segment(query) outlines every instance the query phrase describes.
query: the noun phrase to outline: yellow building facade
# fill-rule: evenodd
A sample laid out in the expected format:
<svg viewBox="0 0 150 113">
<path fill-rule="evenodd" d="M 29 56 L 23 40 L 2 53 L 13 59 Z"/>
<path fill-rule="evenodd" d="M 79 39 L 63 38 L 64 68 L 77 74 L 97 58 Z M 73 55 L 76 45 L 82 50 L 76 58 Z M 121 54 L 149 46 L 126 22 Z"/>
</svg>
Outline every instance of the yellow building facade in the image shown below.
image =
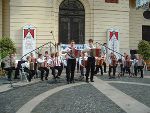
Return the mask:
<svg viewBox="0 0 150 113">
<path fill-rule="evenodd" d="M 107 29 L 114 28 L 119 29 L 120 52 L 122 53 L 125 52 L 129 53 L 130 49 L 137 49 L 137 45 L 140 40 L 142 40 L 142 25 L 150 25 L 150 20 L 144 19 L 143 14 L 143 10 L 136 10 L 135 7 L 130 7 L 130 3 L 129 0 L 121 0 L 117 3 L 106 3 L 105 0 L 79 0 L 79 2 L 81 2 L 84 7 L 85 13 L 85 28 L 84 32 L 85 36 L 84 35 L 85 44 L 89 38 L 93 38 L 94 40 L 98 42 L 103 43 L 107 41 L 107 34 L 106 36 Z M 36 27 L 36 38 L 37 36 L 36 42 L 37 47 L 49 41 L 55 42 L 54 41 L 53 37 L 49 31 L 53 31 L 54 37 L 57 43 L 58 41 L 59 43 L 59 28 L 60 24 L 59 15 L 60 10 L 59 8 L 61 4 L 64 0 L 0 0 L 0 36 L 10 36 L 14 41 L 16 45 L 17 49 L 17 54 L 21 54 L 22 50 L 21 49 L 23 33 L 22 27 L 26 25 L 30 24 Z"/>
</svg>

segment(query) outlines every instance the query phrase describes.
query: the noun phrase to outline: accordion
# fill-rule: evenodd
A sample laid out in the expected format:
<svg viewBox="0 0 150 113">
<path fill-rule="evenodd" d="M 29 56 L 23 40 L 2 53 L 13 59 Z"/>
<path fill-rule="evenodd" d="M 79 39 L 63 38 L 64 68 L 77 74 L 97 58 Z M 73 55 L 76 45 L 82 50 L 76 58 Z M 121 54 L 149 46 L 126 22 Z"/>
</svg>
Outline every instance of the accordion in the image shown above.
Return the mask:
<svg viewBox="0 0 150 113">
<path fill-rule="evenodd" d="M 82 60 L 81 64 L 85 67 L 88 65 L 88 61 L 86 60 Z"/>
<path fill-rule="evenodd" d="M 112 59 L 112 66 L 116 66 L 117 64 L 117 60 L 116 59 Z"/>
<path fill-rule="evenodd" d="M 80 57 L 81 51 L 81 50 L 74 49 L 74 56 L 76 57 Z"/>
<path fill-rule="evenodd" d="M 95 49 L 90 49 L 90 56 L 99 57 L 101 54 L 101 49 L 99 48 L 93 48 Z"/>
<path fill-rule="evenodd" d="M 96 59 L 96 65 L 101 66 L 102 66 L 104 60 L 102 59 Z"/>
<path fill-rule="evenodd" d="M 34 67 L 35 69 L 34 62 L 30 62 L 30 66 L 29 69 L 31 70 L 35 70 Z"/>
</svg>

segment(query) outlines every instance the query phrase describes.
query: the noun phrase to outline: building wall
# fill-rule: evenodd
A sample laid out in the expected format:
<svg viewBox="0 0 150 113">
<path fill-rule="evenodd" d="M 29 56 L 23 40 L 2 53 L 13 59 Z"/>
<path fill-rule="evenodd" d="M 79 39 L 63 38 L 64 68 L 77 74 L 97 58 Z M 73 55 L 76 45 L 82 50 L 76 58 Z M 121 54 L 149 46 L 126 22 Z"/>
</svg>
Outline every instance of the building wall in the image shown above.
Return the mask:
<svg viewBox="0 0 150 113">
<path fill-rule="evenodd" d="M 2 35 L 2 0 L 0 0 L 0 38 Z"/>
<path fill-rule="evenodd" d="M 3 15 L 2 18 L 3 18 L 2 25 L 3 23 L 2 30 L 3 34 L 1 35 L 6 36 L 10 37 L 8 36 L 10 36 L 10 11 L 9 0 L 2 0 L 3 2 L 3 9 L 2 7 L 3 11 Z"/>
<path fill-rule="evenodd" d="M 92 37 L 93 37 L 93 13 L 92 15 L 93 11 L 93 2 L 94 4 L 93 0 L 80 0 L 80 2 L 84 5 L 85 11 L 85 41 L 87 42 L 88 39 Z M 58 29 L 59 23 L 59 19 L 58 21 L 59 17 L 58 18 L 59 14 L 59 8 L 60 4 L 64 1 L 62 0 L 53 0 L 53 9 L 52 13 L 54 22 L 52 23 L 54 27 L 55 35 L 55 37 L 58 37 L 59 36 L 58 31 L 59 33 Z M 58 40 L 58 39 L 59 38 L 55 39 Z"/>
<path fill-rule="evenodd" d="M 59 7 L 60 3 L 64 0 L 10 0 L 10 34 L 11 38 L 15 41 L 17 48 L 17 53 L 21 55 L 22 49 L 21 50 L 22 44 L 22 27 L 27 24 L 31 24 L 36 27 L 37 31 L 36 35 L 37 37 L 37 47 L 49 41 L 54 41 L 53 37 L 50 31 L 53 31 L 56 42 L 58 41 L 58 31 L 59 21 L 58 17 L 59 13 Z M 129 50 L 129 1 L 127 0 L 119 0 L 119 4 L 111 3 L 107 3 L 106 4 L 104 0 L 80 0 L 84 6 L 85 8 L 85 37 L 86 43 L 89 38 L 93 38 L 95 41 L 102 42 L 100 43 L 106 42 L 106 33 L 107 29 L 114 27 L 119 29 L 120 31 L 120 48 L 121 52 L 128 52 Z"/>
<path fill-rule="evenodd" d="M 58 42 L 58 29 L 59 21 L 58 17 L 59 13 L 59 6 L 63 0 L 10 0 L 10 34 L 12 39 L 15 40 L 16 45 L 18 49 L 17 48 L 17 53 L 20 54 L 21 54 L 22 50 L 22 27 L 27 24 L 31 24 L 36 27 L 37 31 L 36 35 L 37 37 L 37 47 L 49 41 L 55 42 L 53 41 L 57 40 L 55 41 Z M 88 0 L 80 0 L 83 4 L 85 8 L 85 36 L 87 41 L 91 36 L 93 32 L 93 29 L 92 24 L 93 26 L 92 19 L 93 15 L 91 16 L 92 11 L 91 8 L 90 4 L 88 1 Z M 55 40 L 54 40 L 52 35 L 49 31 L 53 31 L 54 36 Z"/>
<path fill-rule="evenodd" d="M 137 10 L 136 9 L 131 7 L 130 10 L 130 22 L 129 20 L 130 24 L 130 39 L 129 44 L 131 49 L 137 49 L 138 44 L 141 39 L 142 41 L 142 25 L 150 25 L 150 20 L 144 18 L 143 15 L 144 10 L 141 9 Z"/>
<path fill-rule="evenodd" d="M 129 52 L 129 1 L 127 0 L 119 0 L 119 2 L 118 4 L 114 3 L 105 3 L 105 0 L 95 0 L 94 5 L 94 39 L 97 41 L 102 42 L 100 43 L 106 42 L 107 38 L 106 37 L 106 33 L 107 29 L 111 28 L 115 28 L 119 29 L 120 34 L 119 39 L 120 37 L 120 51 L 121 53 L 125 52 Z"/>
<path fill-rule="evenodd" d="M 23 29 L 22 29 L 24 25 L 30 24 L 36 27 L 36 33 L 37 41 L 36 39 L 37 45 L 37 47 L 51 40 L 53 41 L 53 38 L 51 34 L 50 33 L 53 29 L 52 22 L 53 24 L 52 17 L 52 8 L 51 4 L 52 4 L 50 0 L 10 0 L 10 34 L 13 40 L 17 41 L 15 42 L 18 49 L 17 48 L 17 53 L 21 55 L 22 53 L 22 45 Z"/>
</svg>

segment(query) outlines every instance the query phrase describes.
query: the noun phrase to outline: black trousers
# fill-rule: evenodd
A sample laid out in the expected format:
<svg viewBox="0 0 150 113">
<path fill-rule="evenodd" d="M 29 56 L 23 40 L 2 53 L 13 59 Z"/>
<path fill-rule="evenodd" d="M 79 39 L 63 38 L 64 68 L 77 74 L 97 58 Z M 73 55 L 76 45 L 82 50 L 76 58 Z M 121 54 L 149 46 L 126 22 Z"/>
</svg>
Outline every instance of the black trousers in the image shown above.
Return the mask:
<svg viewBox="0 0 150 113">
<path fill-rule="evenodd" d="M 104 70 L 105 74 L 106 72 L 106 62 L 103 62 Z"/>
<path fill-rule="evenodd" d="M 55 79 L 55 68 L 54 67 L 50 67 L 50 68 L 52 72 L 51 74 L 52 74 Z"/>
<path fill-rule="evenodd" d="M 143 78 L 143 70 L 144 66 L 138 66 L 136 67 L 135 68 L 135 76 L 137 76 L 138 69 L 141 73 L 141 78 Z"/>
<path fill-rule="evenodd" d="M 44 75 L 44 71 L 46 71 L 46 75 L 45 78 L 46 80 L 49 74 L 49 69 L 45 67 L 40 67 L 37 69 L 41 71 L 41 80 L 43 80 Z"/>
<path fill-rule="evenodd" d="M 96 65 L 95 75 L 96 74 L 99 72 L 99 68 L 101 71 L 101 75 L 103 75 L 103 69 L 101 65 Z"/>
<path fill-rule="evenodd" d="M 8 72 L 8 80 L 11 80 L 12 72 L 13 72 L 13 68 L 11 67 L 7 67 L 9 68 L 4 68 L 4 70 Z"/>
<path fill-rule="evenodd" d="M 58 70 L 58 72 L 56 76 L 54 77 L 57 77 L 61 75 L 63 68 L 62 66 L 57 66 L 53 67 L 57 70 Z"/>
<path fill-rule="evenodd" d="M 71 82 L 74 81 L 74 75 L 76 63 L 76 59 L 68 59 L 67 62 L 67 77 L 66 75 L 67 79 L 67 82 Z"/>
<path fill-rule="evenodd" d="M 115 77 L 116 71 L 116 66 L 110 66 L 109 64 L 109 77 L 112 78 L 111 73 L 113 68 L 113 77 Z"/>
<path fill-rule="evenodd" d="M 27 78 L 29 81 L 30 82 L 32 78 L 35 74 L 35 70 L 29 70 L 28 68 L 24 68 L 24 71 L 28 73 L 29 73 L 29 77 L 28 75 Z"/>
<path fill-rule="evenodd" d="M 94 70 L 95 72 L 95 57 L 88 57 L 87 62 L 88 62 L 86 68 L 86 81 L 88 81 L 90 70 L 91 72 L 90 80 L 93 81 L 93 77 L 95 73 Z"/>
</svg>

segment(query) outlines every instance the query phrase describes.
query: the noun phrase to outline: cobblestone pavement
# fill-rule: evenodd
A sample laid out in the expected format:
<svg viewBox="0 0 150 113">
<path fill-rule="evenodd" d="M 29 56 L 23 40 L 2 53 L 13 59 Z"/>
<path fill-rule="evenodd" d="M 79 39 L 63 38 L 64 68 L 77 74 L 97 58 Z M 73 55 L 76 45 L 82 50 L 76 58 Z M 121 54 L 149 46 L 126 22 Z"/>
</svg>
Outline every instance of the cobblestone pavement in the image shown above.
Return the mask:
<svg viewBox="0 0 150 113">
<path fill-rule="evenodd" d="M 118 84 L 114 83 L 110 83 L 110 84 L 126 94 L 132 97 L 142 103 L 148 106 L 149 108 L 150 106 L 150 87 L 148 86 L 143 86 L 137 85 L 131 84 L 133 85 L 129 84 L 131 85 L 127 84 L 120 84 L 116 83 Z"/>
<path fill-rule="evenodd" d="M 91 85 L 90 84 L 86 84 L 86 85 L 77 86 L 72 88 L 65 89 L 49 97 L 40 103 L 32 112 L 33 113 L 124 113 L 124 111 L 113 102 L 106 96 Z M 38 95 L 51 89 L 64 85 L 66 85 L 66 81 L 64 76 L 62 76 L 57 82 L 56 84 L 54 80 L 45 81 L 32 84 L 26 85 L 22 87 L 17 87 L 7 91 L 0 93 L 0 113 L 14 113 L 26 103 Z M 110 83 L 110 85 L 111 85 L 130 96 L 136 99 L 140 102 L 150 107 L 150 87 L 146 86 L 132 85 L 126 84 Z M 130 82 L 145 83 L 150 84 L 150 79 L 148 78 L 142 78 L 144 79 L 139 78 L 135 78 L 123 77 L 124 78 L 111 79 L 111 81 L 121 81 Z M 105 81 L 109 81 L 107 73 L 103 76 L 98 75 L 97 77 Z M 7 81 L 3 80 L 2 82 L 0 78 L 0 84 L 2 84 Z M 79 77 L 79 74 L 76 74 L 77 77 Z M 149 77 L 149 74 L 145 75 Z"/>
<path fill-rule="evenodd" d="M 150 78 L 140 78 L 139 76 L 137 77 L 129 77 L 128 74 L 124 74 L 126 75 L 123 77 L 118 77 L 117 75 L 115 79 L 109 79 L 108 75 L 106 72 L 102 77 L 99 73 L 97 76 L 99 78 L 105 81 L 118 81 L 131 82 L 144 83 L 150 84 Z M 150 75 L 150 71 L 144 72 L 147 74 L 143 76 L 149 77 Z"/>
<path fill-rule="evenodd" d="M 65 80 L 63 79 L 61 79 L 61 81 L 60 79 L 58 83 L 57 81 L 57 84 L 52 80 L 40 82 L 30 85 L 27 85 L 23 87 L 18 87 L 2 93 L 0 93 L 0 113 L 16 113 L 17 110 L 30 100 L 34 97 L 46 91 L 59 86 L 66 84 Z"/>
<path fill-rule="evenodd" d="M 53 95 L 45 100 L 32 111 L 32 113 L 125 113 L 125 112 L 109 99 L 103 94 L 100 92 L 95 88 L 91 85 L 90 84 L 86 84 L 86 85 L 77 86 L 72 88 L 65 89 Z"/>
</svg>

